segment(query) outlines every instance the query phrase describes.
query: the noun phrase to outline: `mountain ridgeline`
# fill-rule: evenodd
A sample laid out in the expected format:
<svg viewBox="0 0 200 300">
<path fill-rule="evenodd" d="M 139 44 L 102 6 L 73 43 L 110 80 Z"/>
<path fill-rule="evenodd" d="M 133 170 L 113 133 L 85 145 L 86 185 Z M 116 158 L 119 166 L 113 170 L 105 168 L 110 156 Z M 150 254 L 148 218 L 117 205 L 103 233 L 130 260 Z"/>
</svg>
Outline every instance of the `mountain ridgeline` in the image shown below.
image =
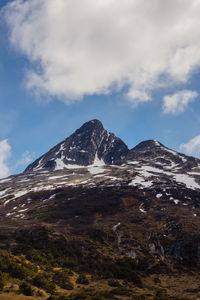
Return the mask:
<svg viewBox="0 0 200 300">
<path fill-rule="evenodd" d="M 98 120 L 91 120 L 83 125 L 71 135 L 63 141 L 58 144 L 27 167 L 24 173 L 43 169 L 54 170 L 58 170 L 66 168 L 70 168 L 80 166 L 88 166 L 94 164 L 117 165 L 125 163 L 127 160 L 136 159 L 151 159 L 157 157 L 158 163 L 166 163 L 168 159 L 175 162 L 181 163 L 185 161 L 190 165 L 191 164 L 197 162 L 197 159 L 188 157 L 182 154 L 179 154 L 165 147 L 157 141 L 153 140 L 146 141 L 141 143 L 132 149 L 129 150 L 126 144 L 119 138 L 104 129 L 102 123 Z"/>
</svg>

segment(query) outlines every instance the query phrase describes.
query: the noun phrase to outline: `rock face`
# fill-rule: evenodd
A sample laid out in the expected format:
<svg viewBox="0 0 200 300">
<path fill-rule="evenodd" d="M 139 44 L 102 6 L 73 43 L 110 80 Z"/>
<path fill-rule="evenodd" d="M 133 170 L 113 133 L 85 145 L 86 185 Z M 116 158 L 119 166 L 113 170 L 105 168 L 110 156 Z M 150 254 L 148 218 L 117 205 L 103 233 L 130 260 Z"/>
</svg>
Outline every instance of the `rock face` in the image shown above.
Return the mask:
<svg viewBox="0 0 200 300">
<path fill-rule="evenodd" d="M 34 171 L 45 169 L 55 170 L 64 169 L 65 167 L 84 166 L 92 165 L 95 161 L 96 164 L 114 164 L 118 161 L 122 159 L 127 153 L 128 149 L 124 142 L 122 141 L 113 134 L 105 130 L 101 122 L 97 120 L 92 120 L 84 124 L 69 137 L 57 145 L 26 168 L 25 172 Z"/>
</svg>

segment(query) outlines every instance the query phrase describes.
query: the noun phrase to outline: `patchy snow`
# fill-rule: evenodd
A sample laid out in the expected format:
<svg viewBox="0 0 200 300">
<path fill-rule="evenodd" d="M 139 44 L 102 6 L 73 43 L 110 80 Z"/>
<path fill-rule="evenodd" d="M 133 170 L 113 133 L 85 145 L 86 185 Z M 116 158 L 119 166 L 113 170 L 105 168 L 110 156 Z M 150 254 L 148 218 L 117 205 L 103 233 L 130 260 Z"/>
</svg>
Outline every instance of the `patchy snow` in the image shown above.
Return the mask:
<svg viewBox="0 0 200 300">
<path fill-rule="evenodd" d="M 178 166 L 179 165 L 173 162 L 172 161 L 170 166 L 165 166 L 166 169 L 176 169 Z"/>
<path fill-rule="evenodd" d="M 107 176 L 107 175 L 104 177 L 112 180 L 118 180 L 122 178 L 111 176 Z"/>
<path fill-rule="evenodd" d="M 162 197 L 162 193 L 161 195 L 160 193 L 156 195 L 156 199 L 157 197 L 158 199 Z"/>
<path fill-rule="evenodd" d="M 2 179 L 1 178 L 0 183 L 4 183 L 12 180 L 12 178 L 5 178 L 7 179 Z"/>
<path fill-rule="evenodd" d="M 174 174 L 173 176 L 176 181 L 177 182 L 185 184 L 187 188 L 194 189 L 200 189 L 200 185 L 196 182 L 194 178 L 192 178 L 188 175 L 184 174 Z"/>
<path fill-rule="evenodd" d="M 4 206 L 8 204 L 9 202 L 13 200 L 13 198 L 6 200 L 3 204 Z"/>
<path fill-rule="evenodd" d="M 141 203 L 140 207 L 139 205 L 139 210 L 143 213 L 147 213 L 147 212 L 143 207 L 144 203 Z"/>
<path fill-rule="evenodd" d="M 105 169 L 98 167 L 95 166 L 93 167 L 90 166 L 88 169 L 88 171 L 92 174 L 97 174 L 102 173 L 106 170 Z"/>
<path fill-rule="evenodd" d="M 160 146 L 160 144 L 157 140 L 153 140 L 156 146 Z"/>
<path fill-rule="evenodd" d="M 104 174 L 100 174 L 92 176 L 95 178 L 104 177 L 106 175 Z"/>
<path fill-rule="evenodd" d="M 15 218 L 24 218 L 26 216 L 24 214 L 20 213 L 19 215 L 15 215 Z"/>
<path fill-rule="evenodd" d="M 33 167 L 33 171 L 39 170 L 43 168 L 41 167 L 43 167 L 41 163 L 43 159 L 43 156 L 39 161 L 37 166 L 34 168 Z"/>
<path fill-rule="evenodd" d="M 65 157 L 67 161 L 71 161 L 75 162 L 75 159 L 69 158 L 70 157 Z"/>
<path fill-rule="evenodd" d="M 65 168 L 66 166 L 66 165 L 61 158 L 57 158 L 55 159 L 56 165 L 55 170 L 60 170 Z"/>
<path fill-rule="evenodd" d="M 189 175 L 196 175 L 200 176 L 200 172 L 188 172 Z"/>
<path fill-rule="evenodd" d="M 29 182 L 30 180 L 31 179 L 26 179 L 22 178 L 19 182 L 23 182 L 21 183 L 25 182 Z"/>
<path fill-rule="evenodd" d="M 29 209 L 27 208 L 25 209 L 20 210 L 17 212 L 21 212 L 19 213 L 27 211 Z"/>
<path fill-rule="evenodd" d="M 143 178 L 139 176 L 137 176 L 127 185 L 131 186 L 135 186 L 139 185 L 145 187 L 143 188 L 151 187 L 153 184 L 153 182 L 149 180 L 147 181 Z"/>
<path fill-rule="evenodd" d="M 171 173 L 158 168 L 153 167 L 149 166 L 143 166 L 139 169 L 141 169 L 143 174 L 145 175 L 143 176 L 151 176 L 153 175 L 149 174 L 149 172 L 152 173 L 163 173 L 167 175 L 172 175 Z"/>
<path fill-rule="evenodd" d="M 139 164 L 139 161 L 129 161 L 126 163 L 134 165 L 135 164 Z M 125 163 L 124 165 L 126 165 Z"/>
<path fill-rule="evenodd" d="M 173 200 L 176 205 L 181 201 L 177 199 L 175 199 Z"/>
<path fill-rule="evenodd" d="M 105 164 L 104 160 L 102 158 L 101 161 L 98 157 L 97 153 L 96 152 L 93 164 L 93 166 L 104 166 Z"/>
<path fill-rule="evenodd" d="M 15 212 L 11 212 L 13 213 L 7 213 L 6 216 L 11 216 L 15 214 Z"/>
<path fill-rule="evenodd" d="M 88 166 L 88 171 L 92 174 L 97 174 L 102 173 L 106 170 L 105 169 L 101 167 L 105 166 L 105 163 L 102 158 L 101 161 L 98 157 L 97 153 L 96 152 L 93 164 Z"/>
<path fill-rule="evenodd" d="M 113 229 L 114 233 L 121 224 L 119 221 L 117 224 L 112 227 L 112 231 Z"/>
<path fill-rule="evenodd" d="M 10 189 L 9 187 L 8 189 L 7 189 L 0 191 L 0 196 L 2 196 L 6 194 Z"/>
<path fill-rule="evenodd" d="M 30 192 L 30 190 L 21 190 L 23 191 L 19 191 L 13 195 L 15 195 L 15 199 L 16 198 L 20 197 Z"/>
<path fill-rule="evenodd" d="M 147 213 L 147 211 L 142 208 L 139 208 L 139 210 L 143 213 Z"/>
</svg>

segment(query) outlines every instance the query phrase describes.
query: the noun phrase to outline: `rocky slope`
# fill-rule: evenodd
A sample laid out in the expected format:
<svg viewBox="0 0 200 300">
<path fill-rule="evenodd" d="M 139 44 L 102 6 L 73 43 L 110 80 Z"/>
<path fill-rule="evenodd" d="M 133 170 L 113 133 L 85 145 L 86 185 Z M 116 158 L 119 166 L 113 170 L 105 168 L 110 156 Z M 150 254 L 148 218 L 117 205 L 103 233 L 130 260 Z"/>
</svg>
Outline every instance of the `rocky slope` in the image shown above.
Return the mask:
<svg viewBox="0 0 200 300">
<path fill-rule="evenodd" d="M 56 291 L 64 294 L 66 298 L 60 298 L 55 295 L 52 299 L 197 299 L 200 294 L 199 284 L 200 248 L 200 160 L 176 152 L 153 140 L 146 141 L 129 150 L 123 142 L 113 134 L 106 131 L 98 119 L 86 123 L 68 138 L 53 148 L 26 168 L 24 173 L 0 180 L 0 272 L 0 289 L 2 280 L 15 283 L 20 290 L 19 280 L 23 280 L 35 290 L 35 298 L 39 288 L 43 292 L 45 300 Z M 13 293 L 17 291 L 10 288 Z"/>
</svg>

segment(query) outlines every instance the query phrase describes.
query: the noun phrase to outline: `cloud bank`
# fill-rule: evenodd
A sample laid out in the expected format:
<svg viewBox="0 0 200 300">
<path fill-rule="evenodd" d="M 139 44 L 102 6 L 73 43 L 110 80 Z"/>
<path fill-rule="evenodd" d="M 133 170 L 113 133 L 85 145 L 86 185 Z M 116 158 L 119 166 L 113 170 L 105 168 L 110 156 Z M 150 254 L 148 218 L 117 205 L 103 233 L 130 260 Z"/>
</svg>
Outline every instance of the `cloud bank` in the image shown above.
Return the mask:
<svg viewBox="0 0 200 300">
<path fill-rule="evenodd" d="M 187 82 L 200 65 L 200 0 L 153 0 L 149 1 L 143 0 L 71 0 L 14 0 L 4 8 L 3 13 L 10 30 L 10 42 L 30 60 L 31 66 L 26 75 L 27 87 L 41 93 L 45 93 L 68 103 L 79 100 L 85 95 L 104 94 L 110 93 L 113 89 L 126 91 L 124 93 L 133 105 L 151 100 L 152 91 L 158 88 Z"/>
<path fill-rule="evenodd" d="M 172 95 L 168 95 L 163 98 L 163 112 L 166 114 L 179 114 L 185 111 L 185 110 L 191 101 L 192 102 L 196 99 L 198 95 L 197 92 L 188 90 L 185 90 L 181 91 Z"/>
<path fill-rule="evenodd" d="M 8 143 L 7 139 L 0 141 L 0 178 L 2 178 L 6 177 L 10 175 L 10 172 L 7 163 L 7 161 L 10 155 L 11 148 L 9 144 Z"/>
</svg>

